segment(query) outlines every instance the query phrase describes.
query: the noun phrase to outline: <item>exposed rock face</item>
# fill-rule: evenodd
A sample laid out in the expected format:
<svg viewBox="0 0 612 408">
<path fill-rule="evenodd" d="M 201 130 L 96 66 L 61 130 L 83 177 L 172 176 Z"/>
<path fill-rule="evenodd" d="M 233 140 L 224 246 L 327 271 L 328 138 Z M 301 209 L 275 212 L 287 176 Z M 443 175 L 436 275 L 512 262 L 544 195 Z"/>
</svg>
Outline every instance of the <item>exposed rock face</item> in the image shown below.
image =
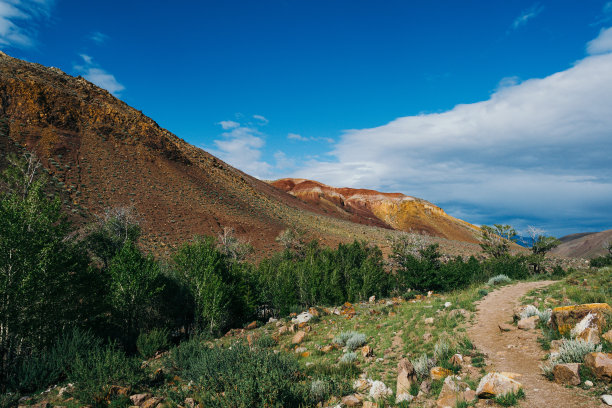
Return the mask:
<svg viewBox="0 0 612 408">
<path fill-rule="evenodd" d="M 480 382 L 476 391 L 479 398 L 493 398 L 497 396 L 504 395 L 512 392 L 517 393 L 522 386 L 519 382 L 511 378 L 511 373 L 498 373 L 492 372 L 483 377 Z"/>
<path fill-rule="evenodd" d="M 553 372 L 554 377 L 556 382 L 560 384 L 567 385 L 579 385 L 581 382 L 579 371 L 580 364 L 576 363 L 570 363 L 568 364 L 558 364 L 554 367 Z"/>
<path fill-rule="evenodd" d="M 585 365 L 599 378 L 607 381 L 612 383 L 612 353 L 593 352 L 595 353 L 590 353 L 585 356 Z"/>
<path fill-rule="evenodd" d="M 589 314 L 595 315 L 591 323 L 595 327 L 601 328 L 605 326 L 606 320 L 606 314 L 612 314 L 612 309 L 607 303 L 594 303 L 592 304 L 587 304 L 571 306 L 566 306 L 554 308 L 552 312 L 551 321 L 552 328 L 558 330 L 561 334 L 565 334 L 572 330 L 575 326 L 578 323 Z"/>
<path fill-rule="evenodd" d="M 469 242 L 477 242 L 478 228 L 468 223 L 450 216 L 440 208 L 424 200 L 397 193 L 383 193 L 373 190 L 332 187 L 318 182 L 304 179 L 280 179 L 270 184 L 322 209 L 332 216 L 363 224 L 404 231 L 412 231 L 445 238 Z"/>
</svg>

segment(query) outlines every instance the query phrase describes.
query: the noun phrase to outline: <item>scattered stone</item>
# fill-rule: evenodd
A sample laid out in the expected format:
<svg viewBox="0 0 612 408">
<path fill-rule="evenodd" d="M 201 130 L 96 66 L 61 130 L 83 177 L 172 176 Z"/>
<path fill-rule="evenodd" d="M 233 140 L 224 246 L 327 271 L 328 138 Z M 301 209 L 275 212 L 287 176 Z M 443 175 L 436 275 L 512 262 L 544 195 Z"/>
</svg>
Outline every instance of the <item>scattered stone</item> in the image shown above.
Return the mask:
<svg viewBox="0 0 612 408">
<path fill-rule="evenodd" d="M 254 321 L 250 323 L 244 328 L 247 330 L 252 330 L 257 328 L 257 323 L 258 322 Z"/>
<path fill-rule="evenodd" d="M 492 398 L 510 393 L 510 392 L 517 393 L 522 388 L 522 384 L 506 375 L 502 375 L 502 373 L 491 372 L 481 379 L 475 394 L 480 398 Z"/>
<path fill-rule="evenodd" d="M 419 390 L 425 394 L 428 394 L 431 390 L 431 381 L 427 380 L 424 380 L 420 385 Z"/>
<path fill-rule="evenodd" d="M 464 309 L 454 309 L 449 312 L 449 317 L 454 318 L 458 317 L 460 315 L 464 317 L 464 318 L 468 318 L 470 316 L 470 312 Z"/>
<path fill-rule="evenodd" d="M 137 406 L 141 406 L 144 402 L 152 397 L 152 394 L 148 393 L 139 393 L 141 394 L 137 394 L 130 396 L 130 399 L 133 405 Z"/>
<path fill-rule="evenodd" d="M 403 357 L 398 364 L 397 370 L 398 374 L 397 373 L 396 393 L 399 394 L 405 393 L 409 393 L 412 385 L 417 382 L 417 378 L 415 370 L 411 362 L 407 359 Z"/>
<path fill-rule="evenodd" d="M 437 366 L 439 367 L 435 367 L 431 368 L 430 373 L 430 377 L 434 380 L 438 380 L 443 379 L 453 374 L 450 370 Z"/>
<path fill-rule="evenodd" d="M 514 330 L 514 326 L 511 325 L 506 323 L 499 323 L 498 326 L 501 332 L 506 332 Z"/>
<path fill-rule="evenodd" d="M 527 309 L 528 305 L 523 305 L 515 308 L 514 307 L 513 314 L 513 318 L 515 322 L 520 320 L 521 318 L 521 316 L 526 309 Z"/>
<path fill-rule="evenodd" d="M 60 397 L 64 395 L 64 394 L 68 392 L 69 394 L 74 388 L 74 386 L 71 382 L 64 387 L 61 387 L 58 392 L 58 394 Z"/>
<path fill-rule="evenodd" d="M 374 399 L 378 400 L 384 398 L 389 395 L 393 395 L 393 391 L 384 384 L 383 382 L 379 381 L 373 381 L 372 385 L 369 392 L 369 396 Z"/>
<path fill-rule="evenodd" d="M 286 326 L 281 326 L 278 331 L 278 334 L 281 335 L 287 333 L 289 330 L 290 329 Z"/>
<path fill-rule="evenodd" d="M 295 349 L 295 353 L 300 354 L 307 351 L 307 348 L 305 347 L 298 347 Z"/>
<path fill-rule="evenodd" d="M 433 325 L 434 323 L 434 319 L 433 317 L 429 317 L 424 319 L 424 323 L 428 325 Z"/>
<path fill-rule="evenodd" d="M 267 323 L 269 324 L 278 322 L 278 319 L 271 317 L 270 317 Z"/>
<path fill-rule="evenodd" d="M 611 343 L 612 343 L 612 330 L 609 330 L 609 331 L 603 334 L 602 337 L 605 340 Z"/>
<path fill-rule="evenodd" d="M 192 398 L 186 398 L 184 401 L 185 406 L 189 408 L 195 408 L 196 406 L 195 400 Z"/>
<path fill-rule="evenodd" d="M 612 308 L 606 303 L 592 303 L 579 305 L 558 307 L 553 309 L 551 319 L 551 325 L 553 329 L 558 331 L 562 334 L 566 334 L 578 323 L 590 313 L 595 314 L 592 324 L 597 327 L 600 328 L 604 327 L 606 322 L 605 314 L 612 314 Z"/>
<path fill-rule="evenodd" d="M 289 327 L 289 332 L 294 333 L 297 329 L 297 325 L 293 324 L 292 323 Z"/>
<path fill-rule="evenodd" d="M 361 350 L 362 357 L 366 358 L 369 357 L 373 357 L 374 355 L 373 349 L 371 346 L 367 345 L 366 345 L 362 347 Z"/>
<path fill-rule="evenodd" d="M 341 399 L 343 405 L 349 407 L 356 407 L 360 405 L 361 405 L 363 398 L 358 394 L 353 394 L 346 396 L 342 397 L 342 401 Z"/>
<path fill-rule="evenodd" d="M 451 302 L 445 302 L 444 304 L 444 308 L 447 308 L 453 305 L 452 304 Z"/>
<path fill-rule="evenodd" d="M 326 345 L 321 348 L 321 350 L 323 353 L 327 353 L 333 350 L 335 348 L 331 345 Z"/>
<path fill-rule="evenodd" d="M 593 387 L 593 385 L 594 385 L 592 381 L 588 380 L 587 379 L 584 383 L 584 387 L 585 386 L 589 388 Z"/>
<path fill-rule="evenodd" d="M 563 343 L 563 340 L 552 340 L 550 344 L 552 350 L 558 350 Z"/>
<path fill-rule="evenodd" d="M 306 358 L 310 356 L 311 354 L 311 352 L 307 351 L 305 351 L 300 354 L 302 358 Z"/>
<path fill-rule="evenodd" d="M 558 364 L 553 368 L 553 373 L 555 380 L 558 384 L 567 385 L 579 385 L 581 382 L 579 372 L 580 363 L 569 363 L 567 364 Z"/>
<path fill-rule="evenodd" d="M 526 318 L 523 318 L 518 322 L 517 327 L 522 330 L 530 330 L 535 329 L 538 322 L 539 322 L 539 318 L 536 314 L 535 316 L 531 316 Z"/>
<path fill-rule="evenodd" d="M 319 317 L 320 315 L 320 313 L 318 309 L 314 307 L 310 307 L 312 308 L 309 308 L 308 313 L 315 317 Z"/>
<path fill-rule="evenodd" d="M 606 404 L 610 406 L 612 406 L 612 395 L 608 395 L 606 394 L 601 396 L 601 400 Z"/>
<path fill-rule="evenodd" d="M 364 401 L 363 404 L 363 408 L 378 408 L 378 404 L 374 402 L 370 401 Z"/>
<path fill-rule="evenodd" d="M 431 340 L 432 336 L 433 337 L 431 333 L 427 332 L 423 334 L 423 340 L 427 342 L 427 341 Z"/>
<path fill-rule="evenodd" d="M 356 391 L 364 392 L 368 390 L 370 388 L 371 384 L 371 380 L 369 380 L 364 378 L 360 378 L 356 380 L 355 380 L 353 384 L 353 389 L 358 390 Z"/>
<path fill-rule="evenodd" d="M 584 361 L 586 367 L 590 368 L 591 370 L 598 378 L 603 379 L 609 382 L 612 381 L 612 353 L 593 352 L 595 353 L 588 353 L 585 357 Z"/>
<path fill-rule="evenodd" d="M 306 334 L 304 331 L 298 331 L 294 336 L 292 339 L 292 344 L 299 344 L 303 341 Z"/>
<path fill-rule="evenodd" d="M 375 303 L 376 301 L 376 296 L 371 296 L 369 299 L 369 303 Z"/>
</svg>

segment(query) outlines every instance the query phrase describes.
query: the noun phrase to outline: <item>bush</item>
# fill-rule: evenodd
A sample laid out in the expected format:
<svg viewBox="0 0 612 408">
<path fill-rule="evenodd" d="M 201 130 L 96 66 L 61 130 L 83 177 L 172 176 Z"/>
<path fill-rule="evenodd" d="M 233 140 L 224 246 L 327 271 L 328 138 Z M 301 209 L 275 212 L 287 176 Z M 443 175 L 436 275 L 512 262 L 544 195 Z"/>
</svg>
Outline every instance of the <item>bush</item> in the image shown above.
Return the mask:
<svg viewBox="0 0 612 408">
<path fill-rule="evenodd" d="M 139 368 L 140 366 L 139 362 L 132 358 L 128 357 L 113 344 L 91 350 L 87 356 L 80 356 L 75 360 L 73 368 L 68 378 L 69 381 L 75 383 L 74 395 L 82 402 L 87 403 L 93 403 L 97 404 L 101 402 L 108 396 L 108 392 L 111 385 L 116 385 L 132 387 L 142 380 L 142 373 Z"/>
<path fill-rule="evenodd" d="M 483 262 L 483 266 L 485 273 L 485 275 L 491 277 L 499 275 L 504 275 L 514 280 L 526 279 L 530 276 L 529 269 L 527 265 L 527 259 L 523 256 L 515 256 L 505 255 L 498 258 L 491 258 Z"/>
<path fill-rule="evenodd" d="M 608 266 L 612 266 L 612 256 L 606 255 L 608 256 L 602 256 L 594 258 L 590 260 L 590 266 L 593 268 L 599 268 Z"/>
<path fill-rule="evenodd" d="M 491 286 L 495 286 L 497 285 L 510 283 L 512 281 L 508 276 L 501 274 L 493 277 L 488 280 L 487 285 Z"/>
<path fill-rule="evenodd" d="M 312 401 L 317 402 L 322 402 L 326 400 L 329 394 L 329 386 L 327 382 L 322 380 L 316 380 L 311 383 L 310 394 Z"/>
<path fill-rule="evenodd" d="M 343 364 L 349 364 L 354 362 L 355 360 L 356 362 L 357 357 L 356 353 L 352 352 L 348 352 L 344 354 L 343 354 L 340 360 L 340 363 Z"/>
<path fill-rule="evenodd" d="M 365 334 L 360 333 L 352 331 L 347 332 L 342 332 L 337 336 L 333 340 L 333 342 L 342 346 L 346 346 L 346 348 L 352 351 L 366 344 L 367 343 Z"/>
<path fill-rule="evenodd" d="M 430 360 L 426 354 L 422 354 L 421 356 L 411 361 L 416 373 L 418 378 L 422 380 L 428 377 L 430 372 L 430 368 L 434 366 L 433 362 Z"/>
<path fill-rule="evenodd" d="M 31 392 L 42 389 L 50 385 L 58 382 L 72 371 L 75 361 L 79 358 L 83 358 L 89 354 L 94 349 L 101 347 L 101 341 L 89 332 L 80 330 L 75 328 L 71 331 L 67 332 L 61 336 L 49 350 L 26 357 L 22 357 L 21 361 L 16 366 L 9 384 L 9 389 L 17 390 L 21 392 Z"/>
<path fill-rule="evenodd" d="M 170 344 L 169 339 L 170 334 L 168 329 L 164 328 L 160 329 L 156 328 L 147 333 L 141 332 L 137 340 L 136 344 L 138 352 L 144 359 L 148 359 L 154 356 L 156 352 L 167 350 Z"/>
<path fill-rule="evenodd" d="M 308 394 L 307 386 L 302 382 L 303 376 L 299 369 L 299 365 L 294 356 L 283 354 L 275 354 L 272 350 L 264 349 L 253 352 L 243 343 L 237 343 L 226 349 L 210 349 L 202 346 L 198 338 L 185 343 L 173 351 L 173 362 L 181 364 L 177 367 L 181 377 L 188 381 L 192 381 L 199 391 L 202 404 L 207 407 L 264 407 L 279 406 L 296 407 L 304 403 Z"/>
<path fill-rule="evenodd" d="M 570 340 L 564 340 L 559 348 L 559 355 L 553 360 L 557 363 L 583 363 L 585 355 L 592 352 L 597 352 L 601 351 L 602 347 L 601 345 L 597 345 L 593 343 L 585 341 L 581 339 L 572 339 Z"/>
<path fill-rule="evenodd" d="M 270 336 L 269 335 L 265 335 L 255 340 L 255 345 L 259 348 L 270 348 L 274 347 L 278 344 L 276 340 Z"/>
</svg>

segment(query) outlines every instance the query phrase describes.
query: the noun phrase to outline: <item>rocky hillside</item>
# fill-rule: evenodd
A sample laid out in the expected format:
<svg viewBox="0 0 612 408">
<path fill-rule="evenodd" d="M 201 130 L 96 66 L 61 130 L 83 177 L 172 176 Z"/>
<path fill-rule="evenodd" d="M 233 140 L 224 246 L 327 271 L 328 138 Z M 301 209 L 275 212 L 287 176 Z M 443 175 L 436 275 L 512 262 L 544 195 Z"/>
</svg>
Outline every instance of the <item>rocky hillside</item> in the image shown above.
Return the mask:
<svg viewBox="0 0 612 408">
<path fill-rule="evenodd" d="M 343 188 L 335 188 L 312 180 L 286 178 L 271 182 L 272 185 L 297 197 L 307 203 L 312 204 L 331 216 L 362 224 L 403 231 L 410 231 L 455 240 L 469 242 L 477 242 L 477 233 L 479 229 L 473 225 L 448 215 L 440 208 L 424 200 L 399 193 L 382 193 L 374 190 Z"/>
<path fill-rule="evenodd" d="M 56 189 L 61 195 L 66 209 L 78 223 L 85 223 L 108 208 L 118 206 L 133 206 L 142 219 L 145 246 L 160 254 L 198 234 L 216 235 L 226 227 L 234 228 L 238 236 L 252 243 L 261 256 L 280 249 L 274 238 L 286 227 L 296 227 L 305 231 L 307 239 L 315 238 L 328 245 L 362 239 L 384 246 L 390 232 L 387 228 L 394 225 L 389 219 L 358 224 L 351 221 L 351 217 L 332 217 L 328 208 L 306 202 L 238 170 L 162 128 L 150 118 L 84 79 L 68 75 L 61 70 L 19 60 L 0 52 L 0 169 L 7 164 L 4 160 L 8 152 L 33 151 L 40 157 Z M 463 254 L 479 251 L 476 245 L 449 241 L 440 243 L 445 252 Z M 430 225 L 424 221 L 416 226 L 418 231 L 447 231 L 441 219 Z M 468 233 L 446 232 L 440 236 L 470 241 Z M 428 211 L 424 206 L 417 216 L 424 218 L 439 210 L 432 206 Z"/>
<path fill-rule="evenodd" d="M 571 240 L 566 237 L 559 238 L 563 243 L 551 251 L 553 254 L 564 257 L 585 258 L 592 258 L 606 254 L 607 252 L 604 248 L 605 243 L 612 242 L 612 230 L 601 231 L 603 232 L 581 234 L 573 234 Z"/>
</svg>

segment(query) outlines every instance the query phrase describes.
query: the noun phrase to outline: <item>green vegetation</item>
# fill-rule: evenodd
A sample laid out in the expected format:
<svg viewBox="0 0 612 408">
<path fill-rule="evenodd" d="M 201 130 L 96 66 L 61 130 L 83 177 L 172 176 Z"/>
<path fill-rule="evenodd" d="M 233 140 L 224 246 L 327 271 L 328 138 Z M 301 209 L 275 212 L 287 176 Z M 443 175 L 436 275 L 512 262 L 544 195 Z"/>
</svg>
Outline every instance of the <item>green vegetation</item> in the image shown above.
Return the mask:
<svg viewBox="0 0 612 408">
<path fill-rule="evenodd" d="M 506 407 L 514 406 L 519 404 L 520 400 L 525 398 L 525 394 L 522 388 L 515 393 L 512 392 L 495 397 L 494 400 L 499 405 Z"/>
<path fill-rule="evenodd" d="M 67 393 L 82 404 L 122 406 L 130 403 L 116 389 L 124 386 L 131 391 L 158 389 L 167 400 L 182 405 L 187 395 L 206 406 L 296 406 L 314 404 L 351 391 L 353 381 L 367 364 L 369 374 L 392 384 L 395 367 L 383 350 L 412 358 L 420 379 L 426 378 L 433 363 L 457 371 L 447 360 L 457 351 L 473 357 L 474 366 L 483 360 L 468 341 L 457 335 L 483 292 L 482 285 L 500 273 L 513 280 L 531 276 L 526 257 L 509 255 L 498 248 L 485 260 L 456 258 L 445 261 L 436 246 L 408 233 L 392 243 L 391 265 L 385 263 L 381 249 L 362 240 L 325 249 L 315 241 L 305 244 L 301 234 L 290 229 L 278 238 L 286 249 L 256 264 L 245 261 L 250 249 L 227 229 L 217 237 L 193 237 L 162 262 L 141 250 L 138 217 L 129 207 L 110 210 L 83 231 L 75 232 L 60 212 L 60 200 L 48 196 L 38 162 L 31 156 L 21 159 L 10 157 L 12 165 L 3 175 L 0 208 L 0 391 L 14 396 L 39 391 L 55 384 L 75 383 Z M 310 322 L 321 327 L 304 341 L 310 352 L 297 354 L 282 352 L 293 348 L 289 338 L 263 328 L 265 335 L 248 338 L 249 345 L 231 336 L 217 338 L 229 330 L 258 320 L 259 327 L 271 317 L 280 319 L 314 306 L 341 306 L 363 314 L 357 317 L 326 312 Z M 371 344 L 382 364 L 365 363 L 359 348 Z M 320 351 L 333 335 L 345 350 Z M 386 304 L 364 303 L 371 297 L 396 297 Z M 2 397 L 1 404 L 15 404 L 15 397 Z M 425 298 L 427 290 L 445 294 Z M 378 325 L 371 324 L 375 316 L 385 316 Z M 425 318 L 436 318 L 433 324 L 424 324 Z M 433 395 L 442 384 L 433 382 Z M 418 304 L 426 299 L 427 307 Z M 315 355 L 323 364 L 313 361 Z"/>
</svg>

